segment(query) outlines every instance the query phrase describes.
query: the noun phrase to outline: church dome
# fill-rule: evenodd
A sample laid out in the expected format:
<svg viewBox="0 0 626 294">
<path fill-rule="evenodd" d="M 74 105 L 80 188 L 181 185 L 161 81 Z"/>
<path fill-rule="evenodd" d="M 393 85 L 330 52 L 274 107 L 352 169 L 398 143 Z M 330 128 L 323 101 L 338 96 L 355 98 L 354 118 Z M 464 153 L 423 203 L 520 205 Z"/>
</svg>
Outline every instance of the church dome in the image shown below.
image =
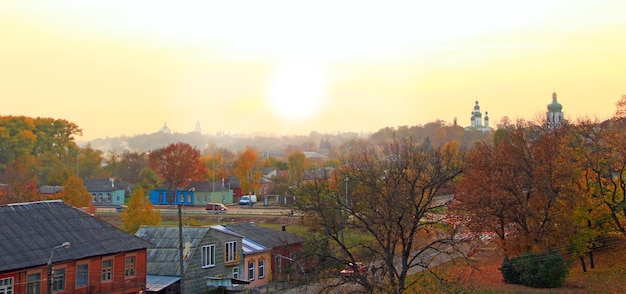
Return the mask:
<svg viewBox="0 0 626 294">
<path fill-rule="evenodd" d="M 554 91 L 553 95 L 553 99 L 552 103 L 547 106 L 549 111 L 552 112 L 561 112 L 562 110 L 562 106 L 561 104 L 557 102 L 557 95 Z"/>
</svg>

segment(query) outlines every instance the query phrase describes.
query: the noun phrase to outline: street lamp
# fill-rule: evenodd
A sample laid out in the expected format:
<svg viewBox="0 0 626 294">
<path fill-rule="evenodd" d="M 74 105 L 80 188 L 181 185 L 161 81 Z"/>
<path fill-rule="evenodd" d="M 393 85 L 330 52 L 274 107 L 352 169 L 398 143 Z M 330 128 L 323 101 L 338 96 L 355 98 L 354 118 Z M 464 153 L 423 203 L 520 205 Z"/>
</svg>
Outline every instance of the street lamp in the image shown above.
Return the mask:
<svg viewBox="0 0 626 294">
<path fill-rule="evenodd" d="M 62 244 L 54 247 L 51 251 L 49 259 L 47 263 L 47 293 L 50 294 L 52 293 L 52 262 L 54 251 L 59 248 L 63 248 L 67 249 L 71 246 L 70 242 L 63 242 Z"/>
<path fill-rule="evenodd" d="M 184 279 L 184 267 L 183 269 L 184 264 L 183 260 L 184 254 L 183 240 L 182 219 L 182 213 L 181 209 L 182 205 L 180 200 L 179 198 L 179 203 L 177 208 L 178 220 L 179 245 L 179 255 L 180 277 L 180 294 L 184 293 L 184 287 L 183 283 Z M 188 193 L 193 192 L 195 191 L 195 187 L 193 187 L 188 190 Z"/>
</svg>

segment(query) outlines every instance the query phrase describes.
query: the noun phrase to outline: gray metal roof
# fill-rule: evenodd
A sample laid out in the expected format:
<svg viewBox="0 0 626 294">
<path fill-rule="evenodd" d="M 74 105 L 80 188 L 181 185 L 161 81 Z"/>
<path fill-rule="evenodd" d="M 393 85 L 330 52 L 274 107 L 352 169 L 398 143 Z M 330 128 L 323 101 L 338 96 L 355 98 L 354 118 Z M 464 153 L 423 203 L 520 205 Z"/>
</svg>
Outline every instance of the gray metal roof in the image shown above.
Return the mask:
<svg viewBox="0 0 626 294">
<path fill-rule="evenodd" d="M 154 246 L 148 249 L 147 260 L 147 274 L 158 275 L 180 276 L 179 251 L 179 234 L 178 227 L 156 226 L 142 226 L 135 235 L 152 243 Z M 202 239 L 209 231 L 209 227 L 183 227 L 183 243 L 190 243 L 189 256 L 193 255 Z M 187 268 L 188 258 L 184 263 L 184 267 Z"/>
<path fill-rule="evenodd" d="M 251 254 L 269 251 L 272 248 L 269 248 L 263 245 L 248 238 L 244 237 L 243 236 L 242 243 L 242 250 L 244 254 Z M 237 234 L 229 228 L 219 225 L 216 226 L 210 226 L 213 228 L 220 228 L 220 230 L 231 232 L 234 234 Z"/>
<path fill-rule="evenodd" d="M 303 243 L 304 239 L 300 236 L 285 232 L 259 226 L 254 223 L 246 222 L 245 223 L 229 224 L 224 226 L 227 228 L 249 239 L 267 247 L 271 248 L 294 244 Z"/>
<path fill-rule="evenodd" d="M 146 278 L 146 290 L 152 292 L 158 292 L 172 284 L 180 280 L 180 276 L 169 276 L 151 275 L 147 275 Z"/>
<path fill-rule="evenodd" d="M 53 263 L 70 260 L 74 260 L 148 248 L 149 244 L 141 239 L 125 232 L 80 210 L 70 206 L 60 200 L 11 204 L 0 207 L 0 273 L 47 264 L 49 258 L 53 248 L 65 242 L 71 242 L 71 248 L 59 248 L 54 251 Z"/>
<path fill-rule="evenodd" d="M 101 192 L 123 190 L 130 191 L 131 185 L 128 183 L 110 178 L 96 178 L 92 179 L 84 179 L 83 184 L 88 192 Z"/>
</svg>

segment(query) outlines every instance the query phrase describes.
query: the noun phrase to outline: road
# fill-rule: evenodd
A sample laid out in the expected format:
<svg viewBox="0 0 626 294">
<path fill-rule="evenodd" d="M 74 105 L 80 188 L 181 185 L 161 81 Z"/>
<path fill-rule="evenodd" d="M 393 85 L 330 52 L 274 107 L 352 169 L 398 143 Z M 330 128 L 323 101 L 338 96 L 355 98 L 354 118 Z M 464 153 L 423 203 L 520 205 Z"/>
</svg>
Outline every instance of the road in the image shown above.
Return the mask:
<svg viewBox="0 0 626 294">
<path fill-rule="evenodd" d="M 256 204 L 258 205 L 251 207 L 244 205 L 228 205 L 226 214 L 243 215 L 288 215 L 291 210 L 289 208 L 272 206 L 265 206 Z M 183 214 L 203 214 L 214 213 L 214 212 L 205 210 L 204 207 L 192 207 L 188 206 L 182 208 Z M 177 207 L 170 205 L 155 206 L 155 208 L 159 209 L 162 214 L 173 214 L 177 213 Z M 115 213 L 116 211 L 115 207 L 98 207 L 96 211 L 103 213 Z"/>
</svg>

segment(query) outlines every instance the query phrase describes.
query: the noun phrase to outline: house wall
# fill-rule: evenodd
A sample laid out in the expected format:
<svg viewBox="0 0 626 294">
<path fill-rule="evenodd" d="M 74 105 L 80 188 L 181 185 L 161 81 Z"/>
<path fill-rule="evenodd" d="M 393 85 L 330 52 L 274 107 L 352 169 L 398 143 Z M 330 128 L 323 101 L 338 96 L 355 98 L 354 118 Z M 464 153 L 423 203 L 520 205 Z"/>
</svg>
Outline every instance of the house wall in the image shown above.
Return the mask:
<svg viewBox="0 0 626 294">
<path fill-rule="evenodd" d="M 243 261 L 241 251 L 242 238 L 240 237 L 213 230 L 209 231 L 194 250 L 189 264 L 185 270 L 184 287 L 185 292 L 192 293 L 202 293 L 208 289 L 206 277 L 232 277 L 233 268 L 238 268 L 239 272 L 239 279 L 243 279 Z M 202 246 L 215 244 L 215 266 L 207 268 L 202 268 Z M 225 242 L 237 241 L 237 247 L 238 255 L 235 263 L 225 264 Z"/>
<path fill-rule="evenodd" d="M 176 195 L 174 203 L 169 203 L 169 200 L 167 198 L 168 191 L 159 189 L 155 189 L 150 191 L 150 197 L 149 195 L 150 202 L 154 205 L 176 205 L 180 204 L 185 205 L 194 205 L 195 200 L 194 192 L 190 191 L 176 191 Z"/>
<path fill-rule="evenodd" d="M 245 288 L 254 288 L 265 285 L 269 283 L 271 279 L 271 266 L 272 260 L 271 251 L 268 251 L 260 253 L 245 255 L 244 259 L 243 268 L 245 272 L 244 276 L 246 280 L 250 281 L 250 284 Z M 259 265 L 259 261 L 264 261 L 264 275 L 260 277 Z M 254 263 L 254 276 L 251 277 L 249 274 L 249 269 L 250 263 Z"/>
<path fill-rule="evenodd" d="M 125 190 L 114 190 L 110 191 L 88 191 L 92 196 L 92 203 L 97 206 L 113 206 L 120 205 L 124 204 L 125 200 Z"/>
<path fill-rule="evenodd" d="M 299 261 L 298 253 L 302 251 L 302 243 L 296 243 L 298 244 L 284 245 L 286 246 L 274 247 L 272 250 L 272 281 L 276 281 L 285 280 L 287 277 L 287 273 L 289 273 L 289 269 L 292 269 L 291 273 L 298 275 L 302 275 L 301 270 L 298 265 L 288 259 L 284 258 L 277 258 L 277 256 L 281 256 L 297 260 L 298 260 L 302 266 L 303 261 Z"/>
<path fill-rule="evenodd" d="M 124 252 L 108 256 L 101 256 L 76 260 L 53 264 L 53 270 L 62 268 L 65 269 L 65 291 L 58 291 L 53 293 L 74 293 L 78 294 L 99 293 L 137 293 L 145 288 L 146 282 L 146 249 L 136 251 Z M 47 293 L 47 266 L 43 265 L 10 273 L 0 274 L 0 279 L 7 277 L 14 277 L 14 289 L 13 293 L 26 293 L 28 282 L 28 276 L 32 274 L 40 274 L 41 279 L 39 282 L 39 293 Z M 89 274 L 87 286 L 79 287 L 76 286 L 76 271 L 77 265 L 88 264 L 88 270 Z M 102 282 L 101 279 L 102 261 L 106 259 L 113 259 L 112 281 Z M 135 256 L 135 276 L 124 277 L 125 260 L 127 256 Z"/>
<path fill-rule="evenodd" d="M 201 192 L 195 191 L 195 201 L 194 205 L 199 206 L 204 206 L 208 203 L 212 203 L 233 204 L 233 190 L 225 190 L 223 191 L 210 192 L 200 191 Z"/>
</svg>

